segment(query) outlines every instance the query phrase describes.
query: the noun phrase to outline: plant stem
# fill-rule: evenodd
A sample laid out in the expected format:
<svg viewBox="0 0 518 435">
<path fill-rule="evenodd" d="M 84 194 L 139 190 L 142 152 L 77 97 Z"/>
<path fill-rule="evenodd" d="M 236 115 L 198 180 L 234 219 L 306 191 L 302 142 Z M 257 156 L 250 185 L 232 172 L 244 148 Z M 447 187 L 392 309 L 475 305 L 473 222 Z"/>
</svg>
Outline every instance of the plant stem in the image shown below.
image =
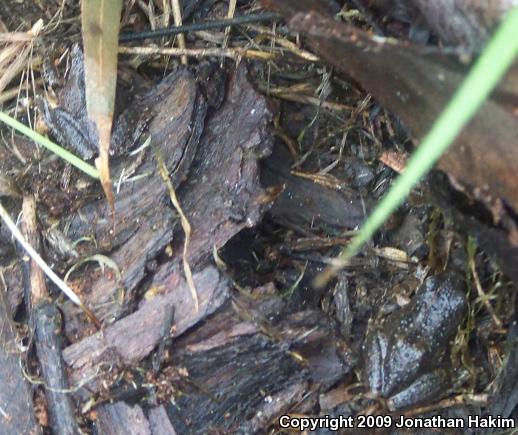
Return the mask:
<svg viewBox="0 0 518 435">
<path fill-rule="evenodd" d="M 1 111 L 0 112 L 0 121 L 1 121 L 13 128 L 20 133 L 28 137 L 57 155 L 86 174 L 95 179 L 99 179 L 99 174 L 96 168 L 88 164 L 73 154 L 54 143 L 47 138 L 34 131 L 25 125 Z"/>
<path fill-rule="evenodd" d="M 508 13 L 467 76 L 416 151 L 409 160 L 402 175 L 398 177 L 387 194 L 380 202 L 364 224 L 357 235 L 335 261 L 334 265 L 325 270 L 316 280 L 316 285 L 323 285 L 357 253 L 363 245 L 369 240 L 388 218 L 405 199 L 411 190 L 425 174 L 429 172 L 437 161 L 455 139 L 468 122 L 475 114 L 497 85 L 513 62 L 518 52 L 518 39 L 515 34 L 518 27 L 518 8 L 513 8 Z"/>
</svg>

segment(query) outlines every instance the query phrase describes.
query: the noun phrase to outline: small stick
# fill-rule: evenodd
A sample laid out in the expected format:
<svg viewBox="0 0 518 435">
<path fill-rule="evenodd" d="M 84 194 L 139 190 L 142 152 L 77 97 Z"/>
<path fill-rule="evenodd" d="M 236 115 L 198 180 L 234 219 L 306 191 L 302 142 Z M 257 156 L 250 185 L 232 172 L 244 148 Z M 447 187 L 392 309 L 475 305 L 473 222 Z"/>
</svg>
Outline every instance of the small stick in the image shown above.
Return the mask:
<svg viewBox="0 0 518 435">
<path fill-rule="evenodd" d="M 270 90 L 270 95 L 277 98 L 289 101 L 310 105 L 319 106 L 326 110 L 343 112 L 352 110 L 351 106 L 333 102 L 334 101 L 321 101 L 319 98 L 307 95 L 294 93 L 290 93 L 289 90 L 272 88 Z M 266 90 L 266 87 L 260 86 L 261 90 Z"/>
<path fill-rule="evenodd" d="M 78 433 L 78 428 L 70 395 L 65 393 L 68 389 L 68 382 L 65 370 L 65 366 L 61 352 L 61 339 L 59 334 L 61 329 L 61 313 L 50 300 L 43 272 L 33 258 L 24 263 L 24 280 L 24 287 L 31 293 L 26 295 L 26 301 L 31 320 L 31 327 L 34 326 L 35 332 L 37 353 L 45 385 L 47 404 L 53 431 L 60 434 L 71 435 Z M 23 218 L 22 227 L 26 240 L 36 249 L 40 249 L 40 237 L 37 229 L 36 210 L 36 202 L 34 196 L 24 196 L 22 210 Z"/>
<path fill-rule="evenodd" d="M 179 0 L 172 0 L 173 14 L 174 22 L 176 26 L 182 26 L 182 20 L 181 9 Z M 178 33 L 178 44 L 180 49 L 185 49 L 186 47 L 185 41 L 185 37 L 183 33 Z M 183 65 L 187 65 L 187 56 L 183 55 L 181 57 L 181 62 Z"/>
<path fill-rule="evenodd" d="M 237 2 L 237 0 L 229 0 L 229 5 L 227 15 L 227 19 L 231 19 L 234 18 Z M 222 44 L 222 48 L 227 48 L 230 35 L 231 27 L 232 26 L 229 26 L 225 28 L 225 36 Z M 224 59 L 222 59 L 222 65 L 220 66 L 223 66 Z"/>
<path fill-rule="evenodd" d="M 31 257 L 25 257 L 22 264 L 24 287 L 24 295 L 26 307 L 29 317 L 30 330 L 34 332 L 34 313 L 38 303 L 49 299 L 45 278 L 43 271 Z M 22 231 L 28 244 L 38 251 L 40 250 L 40 239 L 36 224 L 35 209 L 36 207 L 34 197 L 30 196 L 24 196 L 22 208 Z"/>
<path fill-rule="evenodd" d="M 57 434 L 72 435 L 79 433 L 72 400 L 70 394 L 65 364 L 62 357 L 62 342 L 60 334 L 62 321 L 61 314 L 55 305 L 49 302 L 44 302 L 39 304 L 34 314 L 35 322 L 35 341 L 37 354 L 44 382 L 47 405 L 53 432 Z"/>
<path fill-rule="evenodd" d="M 73 303 L 79 306 L 96 326 L 99 330 L 101 327 L 101 323 L 90 310 L 86 307 L 75 293 L 69 288 L 67 284 L 63 282 L 47 264 L 29 243 L 27 243 L 24 237 L 1 203 L 0 201 L 0 217 L 4 222 L 14 237 L 23 248 L 36 263 L 45 273 L 50 280 L 62 291 L 66 294 Z"/>
<path fill-rule="evenodd" d="M 212 56 L 217 57 L 223 56 L 234 59 L 236 61 L 242 58 L 248 58 L 262 60 L 269 60 L 277 57 L 273 54 L 255 50 L 236 48 L 229 49 L 215 48 L 189 49 L 171 48 L 138 47 L 133 47 L 119 46 L 119 53 L 124 54 L 156 55 L 179 56 L 202 57 Z"/>
<path fill-rule="evenodd" d="M 320 60 L 319 57 L 314 54 L 299 47 L 293 42 L 283 37 L 272 31 L 268 28 L 263 26 L 257 25 L 250 25 L 249 29 L 253 31 L 261 34 L 265 36 L 272 41 L 277 45 L 289 50 L 299 57 L 310 62 L 317 62 Z"/>
</svg>

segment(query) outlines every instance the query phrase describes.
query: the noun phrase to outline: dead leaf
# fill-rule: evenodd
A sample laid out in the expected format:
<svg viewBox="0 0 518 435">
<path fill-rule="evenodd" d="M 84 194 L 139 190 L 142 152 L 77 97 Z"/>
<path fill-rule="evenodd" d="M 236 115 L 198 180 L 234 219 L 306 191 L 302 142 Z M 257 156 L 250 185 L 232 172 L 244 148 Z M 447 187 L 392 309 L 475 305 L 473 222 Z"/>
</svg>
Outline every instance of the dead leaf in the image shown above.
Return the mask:
<svg viewBox="0 0 518 435">
<path fill-rule="evenodd" d="M 94 161 L 99 172 L 101 183 L 110 206 L 114 212 L 114 202 L 109 169 L 109 151 L 114 108 L 117 73 L 118 36 L 122 6 L 122 0 L 82 0 L 82 28 L 85 63 L 85 89 L 88 115 L 97 128 L 99 140 L 99 157 Z"/>
</svg>

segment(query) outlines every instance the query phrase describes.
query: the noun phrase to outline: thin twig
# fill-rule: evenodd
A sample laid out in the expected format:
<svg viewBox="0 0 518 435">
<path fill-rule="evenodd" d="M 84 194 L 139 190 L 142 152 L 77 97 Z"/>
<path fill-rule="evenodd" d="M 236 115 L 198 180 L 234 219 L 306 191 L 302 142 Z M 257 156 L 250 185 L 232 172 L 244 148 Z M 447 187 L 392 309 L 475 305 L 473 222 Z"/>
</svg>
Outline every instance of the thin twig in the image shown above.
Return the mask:
<svg viewBox="0 0 518 435">
<path fill-rule="evenodd" d="M 299 157 L 299 153 L 300 147 L 297 141 L 292 138 L 285 132 L 280 123 L 279 116 L 277 116 L 274 121 L 274 133 L 284 142 L 293 158 L 296 159 Z"/>
<path fill-rule="evenodd" d="M 271 40 L 277 45 L 287 49 L 294 53 L 297 56 L 310 62 L 319 62 L 319 57 L 314 54 L 299 47 L 293 42 L 285 38 L 274 32 L 270 29 L 264 26 L 254 25 L 249 26 L 250 29 L 263 35 Z"/>
<path fill-rule="evenodd" d="M 234 18 L 237 2 L 237 0 L 229 0 L 229 5 L 227 15 L 227 19 L 232 19 Z M 227 48 L 230 35 L 231 27 L 232 26 L 229 26 L 225 28 L 225 36 L 222 44 L 222 48 Z"/>
<path fill-rule="evenodd" d="M 352 106 L 342 104 L 329 101 L 321 101 L 319 98 L 308 95 L 293 92 L 288 88 L 283 88 L 270 88 L 270 95 L 277 98 L 285 100 L 304 104 L 308 104 L 318 106 L 330 111 L 349 111 L 349 112 L 353 109 Z M 260 89 L 266 93 L 266 86 L 260 86 Z"/>
<path fill-rule="evenodd" d="M 69 288 L 67 284 L 62 281 L 33 248 L 30 244 L 28 244 L 14 222 L 11 218 L 1 202 L 0 203 L 0 217 L 4 222 L 14 237 L 28 254 L 38 265 L 52 282 L 62 291 L 64 292 L 71 301 L 82 309 L 98 328 L 100 328 L 101 324 L 95 316 L 82 302 L 75 292 Z"/>
<path fill-rule="evenodd" d="M 451 398 L 445 399 L 437 403 L 426 406 L 423 406 L 408 410 L 404 413 L 407 418 L 410 418 L 419 415 L 421 415 L 440 410 L 458 406 L 462 404 L 471 404 L 475 405 L 482 406 L 486 405 L 488 401 L 488 395 L 483 393 L 481 394 L 462 394 L 455 396 Z"/>
<path fill-rule="evenodd" d="M 216 48 L 190 49 L 170 48 L 138 47 L 133 47 L 119 46 L 119 53 L 124 54 L 155 55 L 180 56 L 201 57 L 206 57 L 210 56 L 219 57 L 227 57 L 238 61 L 242 58 L 246 58 L 262 60 L 270 60 L 276 57 L 274 54 L 264 52 L 256 50 L 237 48 L 226 48 L 228 49 Z"/>
<path fill-rule="evenodd" d="M 179 0 L 172 0 L 173 14 L 174 22 L 176 26 L 182 26 L 182 19 L 181 8 Z M 179 33 L 178 36 L 178 44 L 180 49 L 185 49 L 186 47 L 185 41 L 185 37 L 183 33 Z M 187 56 L 183 55 L 181 57 L 181 63 L 186 66 L 187 63 Z"/>
<path fill-rule="evenodd" d="M 29 312 L 31 329 L 34 328 L 36 348 L 42 375 L 47 386 L 45 394 L 52 427 L 55 433 L 68 434 L 77 433 L 77 423 L 75 417 L 73 405 L 70 396 L 65 393 L 54 391 L 58 388 L 61 389 L 68 388 L 68 381 L 65 372 L 65 366 L 61 353 L 62 344 L 60 334 L 61 314 L 55 305 L 50 301 L 44 275 L 42 270 L 32 259 L 24 265 L 28 273 L 24 273 L 24 286 L 26 290 L 26 303 Z M 31 194 L 23 197 L 22 211 L 23 215 L 22 228 L 24 236 L 37 250 L 40 246 L 40 234 L 37 227 L 36 206 L 36 200 Z"/>
</svg>

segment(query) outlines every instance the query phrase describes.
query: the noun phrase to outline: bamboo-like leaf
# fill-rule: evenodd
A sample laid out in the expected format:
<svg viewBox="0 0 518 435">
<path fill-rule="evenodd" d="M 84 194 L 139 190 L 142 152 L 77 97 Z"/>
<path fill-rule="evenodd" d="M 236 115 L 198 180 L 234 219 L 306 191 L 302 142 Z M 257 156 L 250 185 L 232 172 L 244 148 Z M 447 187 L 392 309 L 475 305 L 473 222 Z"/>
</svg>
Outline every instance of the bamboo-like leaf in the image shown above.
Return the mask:
<svg viewBox="0 0 518 435">
<path fill-rule="evenodd" d="M 109 151 L 114 107 L 117 72 L 117 55 L 119 26 L 122 7 L 122 0 L 82 0 L 82 30 L 85 60 L 85 87 L 88 116 L 93 121 L 97 128 L 99 140 L 99 156 L 95 163 L 99 172 L 101 182 L 108 201 L 113 211 L 114 203 L 109 168 Z"/>
</svg>

